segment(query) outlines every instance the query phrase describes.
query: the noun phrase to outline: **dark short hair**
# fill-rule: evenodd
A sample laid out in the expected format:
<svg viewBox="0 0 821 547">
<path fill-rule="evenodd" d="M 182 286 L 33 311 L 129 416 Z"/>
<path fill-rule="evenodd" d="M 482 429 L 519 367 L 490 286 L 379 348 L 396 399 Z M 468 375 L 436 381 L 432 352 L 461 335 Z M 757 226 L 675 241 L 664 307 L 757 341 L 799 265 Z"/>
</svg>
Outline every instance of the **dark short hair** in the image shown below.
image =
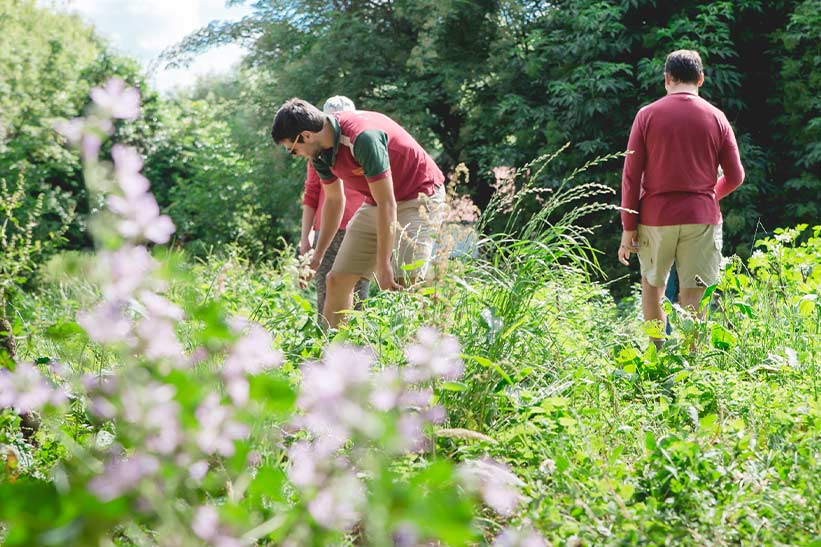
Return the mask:
<svg viewBox="0 0 821 547">
<path fill-rule="evenodd" d="M 666 59 L 664 71 L 673 79 L 682 83 L 697 83 L 703 72 L 703 68 L 702 61 L 698 52 L 691 50 L 678 50 L 669 54 Z"/>
<path fill-rule="evenodd" d="M 284 103 L 276 113 L 272 127 L 271 135 L 274 142 L 279 143 L 286 139 L 293 141 L 303 131 L 319 132 L 323 127 L 326 117 L 324 113 L 308 102 L 298 98 L 292 98 Z"/>
</svg>

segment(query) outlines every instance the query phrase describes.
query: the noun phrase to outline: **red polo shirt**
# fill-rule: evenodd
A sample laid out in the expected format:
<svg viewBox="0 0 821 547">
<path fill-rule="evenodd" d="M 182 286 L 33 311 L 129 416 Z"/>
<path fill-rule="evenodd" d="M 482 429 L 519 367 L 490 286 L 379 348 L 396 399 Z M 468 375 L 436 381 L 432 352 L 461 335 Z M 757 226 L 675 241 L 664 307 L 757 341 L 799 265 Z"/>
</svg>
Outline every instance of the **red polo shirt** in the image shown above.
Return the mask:
<svg viewBox="0 0 821 547">
<path fill-rule="evenodd" d="M 443 185 L 444 176 L 434 161 L 406 130 L 390 118 L 382 114 L 368 111 L 342 111 L 327 117 L 335 130 L 335 147 L 322 153 L 312 163 L 323 183 L 330 183 L 339 178 L 344 181 L 344 185 L 364 195 L 366 203 L 375 204 L 368 183 L 392 176 L 395 198 L 399 202 L 417 198 L 420 193 L 432 195 L 436 187 Z"/>
<path fill-rule="evenodd" d="M 307 165 L 307 171 L 304 186 L 303 204 L 311 207 L 316 210 L 315 218 L 313 226 L 315 230 L 319 230 L 321 221 L 321 213 L 324 202 L 324 192 L 321 186 L 318 174 L 309 162 Z M 349 221 L 364 201 L 365 196 L 345 185 L 345 196 L 346 200 L 342 220 L 339 227 L 340 230 L 345 230 Z"/>
<path fill-rule="evenodd" d="M 622 210 L 621 217 L 624 230 L 635 230 L 639 223 L 650 226 L 665 226 L 683 224 L 717 224 L 722 221 L 718 201 L 733 191 L 743 182 L 744 174 L 734 133 L 725 115 L 718 109 L 693 93 L 674 93 L 666 96 L 640 109 L 633 123 L 628 144 L 628 155 L 624 162 L 621 207 L 638 211 L 638 215 Z M 717 177 L 719 164 L 723 171 L 723 176 Z"/>
</svg>

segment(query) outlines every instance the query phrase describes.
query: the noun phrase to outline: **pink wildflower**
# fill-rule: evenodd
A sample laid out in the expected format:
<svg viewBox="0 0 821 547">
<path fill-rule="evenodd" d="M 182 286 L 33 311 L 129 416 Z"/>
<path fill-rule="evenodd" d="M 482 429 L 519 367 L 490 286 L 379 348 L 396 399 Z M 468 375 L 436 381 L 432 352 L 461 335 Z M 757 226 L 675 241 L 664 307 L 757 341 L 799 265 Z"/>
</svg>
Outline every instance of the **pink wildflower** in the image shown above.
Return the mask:
<svg viewBox="0 0 821 547">
<path fill-rule="evenodd" d="M 147 310 L 149 315 L 158 318 L 165 318 L 177 321 L 182 320 L 184 316 L 183 310 L 177 305 L 172 303 L 163 297 L 150 291 L 144 290 L 138 294 L 140 300 Z"/>
<path fill-rule="evenodd" d="M 145 445 L 148 450 L 163 454 L 170 454 L 176 449 L 182 438 L 181 426 L 179 420 L 180 406 L 174 399 L 177 390 L 171 385 L 152 382 L 145 386 L 133 387 L 123 391 L 120 395 L 120 399 L 123 406 L 123 418 L 146 433 Z"/>
<path fill-rule="evenodd" d="M 107 463 L 102 474 L 92 479 L 88 485 L 89 490 L 93 493 L 102 501 L 107 502 L 133 491 L 143 479 L 154 474 L 159 468 L 159 462 L 152 456 L 137 453 L 129 458 L 122 458 L 116 457 Z"/>
<path fill-rule="evenodd" d="M 76 145 L 80 144 L 84 134 L 85 128 L 85 118 L 74 118 L 70 120 L 63 120 L 59 121 L 54 125 L 54 129 L 68 140 L 71 144 Z"/>
<path fill-rule="evenodd" d="M 240 547 L 242 544 L 240 540 L 228 534 L 224 526 L 221 526 L 217 510 L 212 506 L 201 506 L 196 509 L 191 525 L 192 530 L 199 538 L 207 542 L 208 545 L 215 547 Z"/>
<path fill-rule="evenodd" d="M 434 328 L 421 328 L 417 335 L 417 342 L 406 348 L 405 354 L 410 366 L 405 370 L 405 379 L 412 383 L 424 381 L 434 378 L 453 380 L 461 377 L 464 373 L 464 364 L 461 358 L 461 349 L 457 340 L 453 336 L 440 335 Z"/>
<path fill-rule="evenodd" d="M 143 166 L 143 159 L 134 147 L 117 144 L 112 147 L 111 154 L 113 161 L 114 159 L 115 172 L 120 187 L 125 195 L 130 198 L 145 194 L 149 189 L 149 182 L 140 172 Z"/>
<path fill-rule="evenodd" d="M 274 342 L 271 333 L 258 324 L 250 324 L 246 334 L 239 339 L 233 346 L 229 355 L 226 359 L 223 368 L 224 374 L 230 377 L 245 374 L 255 375 L 267 370 L 280 366 L 284 360 L 282 354 L 272 348 Z"/>
<path fill-rule="evenodd" d="M 110 300 L 127 300 L 133 297 L 138 288 L 144 287 L 147 282 L 148 275 L 154 271 L 158 265 L 145 246 L 130 247 L 126 246 L 116 251 L 106 251 L 98 254 L 98 263 L 106 280 L 103 289 L 104 296 Z"/>
<path fill-rule="evenodd" d="M 200 430 L 195 437 L 201 450 L 207 454 L 219 454 L 225 457 L 231 457 L 235 452 L 235 441 L 247 437 L 250 432 L 248 426 L 232 419 L 232 413 L 229 407 L 221 405 L 217 394 L 211 392 L 196 410 L 195 414 L 200 426 Z"/>
<path fill-rule="evenodd" d="M 547 547 L 547 543 L 543 537 L 537 532 L 529 528 L 521 529 L 505 528 L 494 540 L 492 547 Z"/>
<path fill-rule="evenodd" d="M 122 305 L 110 302 L 104 302 L 88 312 L 82 312 L 77 315 L 77 321 L 88 334 L 91 339 L 101 343 L 113 343 L 122 341 L 133 344 L 130 335 L 132 325 L 130 320 L 124 316 Z"/>
<path fill-rule="evenodd" d="M 23 362 L 17 364 L 13 372 L 6 369 L 0 369 L 0 408 L 13 408 L 19 413 L 26 413 L 39 410 L 48 405 L 56 406 L 62 404 L 66 399 L 65 391 L 61 388 L 56 386 L 46 379 L 33 364 Z"/>
<path fill-rule="evenodd" d="M 354 526 L 360 517 L 360 512 L 365 500 L 365 489 L 361 482 L 352 472 L 334 476 L 307 506 L 312 517 L 323 527 L 336 530 L 348 530 Z"/>
<path fill-rule="evenodd" d="M 173 323 L 161 318 L 147 317 L 141 321 L 137 326 L 137 333 L 142 342 L 143 352 L 146 357 L 153 360 L 162 359 L 172 359 L 181 363 L 184 361 L 183 356 L 183 349 L 182 345 L 179 341 Z"/>
<path fill-rule="evenodd" d="M 93 101 L 109 115 L 114 118 L 133 120 L 139 115 L 140 109 L 140 97 L 139 93 L 135 88 L 127 87 L 124 81 L 118 78 L 109 78 L 102 87 L 95 87 L 91 90 L 90 95 Z"/>
<path fill-rule="evenodd" d="M 487 458 L 479 460 L 467 460 L 460 466 L 460 475 L 468 486 L 479 490 L 485 503 L 502 516 L 512 516 L 516 508 L 523 499 L 518 489 L 525 484 L 505 465 Z"/>
<path fill-rule="evenodd" d="M 303 441 L 292 444 L 288 452 L 288 457 L 290 464 L 287 474 L 290 481 L 296 486 L 300 488 L 313 487 L 320 486 L 326 478 L 327 472 L 322 468 L 326 467 L 327 458 L 319 454 L 310 443 Z"/>
</svg>

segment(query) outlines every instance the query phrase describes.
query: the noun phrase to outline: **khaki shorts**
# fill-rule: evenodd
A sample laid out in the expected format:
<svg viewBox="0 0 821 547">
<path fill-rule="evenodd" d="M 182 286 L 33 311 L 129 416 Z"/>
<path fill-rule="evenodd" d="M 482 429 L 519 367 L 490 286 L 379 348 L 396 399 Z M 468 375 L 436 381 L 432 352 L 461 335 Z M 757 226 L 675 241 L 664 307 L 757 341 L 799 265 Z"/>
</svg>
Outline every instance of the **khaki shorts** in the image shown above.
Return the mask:
<svg viewBox="0 0 821 547">
<path fill-rule="evenodd" d="M 396 280 L 415 281 L 426 277 L 431 258 L 435 235 L 441 222 L 442 206 L 444 202 L 444 186 L 439 186 L 431 196 L 422 195 L 418 198 L 397 203 L 397 219 L 398 223 L 393 255 L 393 267 Z M 363 204 L 348 223 L 344 238 L 331 270 L 335 272 L 357 274 L 367 278 L 373 274 L 376 264 L 377 242 L 377 207 L 373 205 Z"/>
<path fill-rule="evenodd" d="M 639 225 L 637 235 L 639 243 L 638 255 L 641 267 L 641 275 L 654 287 L 665 287 L 672 264 L 675 260 L 680 288 L 700 288 L 715 284 L 718 280 L 721 259 L 722 243 L 722 225 L 698 224 L 684 224 L 668 226 L 651 226 Z"/>
</svg>

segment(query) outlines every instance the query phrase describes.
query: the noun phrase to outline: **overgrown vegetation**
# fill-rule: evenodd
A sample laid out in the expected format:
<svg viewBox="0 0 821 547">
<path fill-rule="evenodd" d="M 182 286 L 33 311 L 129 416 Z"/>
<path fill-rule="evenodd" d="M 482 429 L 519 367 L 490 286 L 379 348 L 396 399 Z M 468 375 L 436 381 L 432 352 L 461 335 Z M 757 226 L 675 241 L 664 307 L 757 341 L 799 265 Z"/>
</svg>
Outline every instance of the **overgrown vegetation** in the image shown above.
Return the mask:
<svg viewBox="0 0 821 547">
<path fill-rule="evenodd" d="M 0 373 L 1 533 L 6 545 L 324 545 L 329 544 L 416 545 L 435 540 L 447 545 L 641 544 L 645 545 L 764 544 L 812 545 L 821 540 L 821 521 L 812 507 L 821 492 L 817 454 L 821 445 L 817 366 L 821 339 L 821 227 L 779 230 L 746 262 L 736 257 L 727 263 L 721 283 L 708 289 L 703 322 L 670 305 L 672 335 L 660 352 L 648 342 L 636 309 L 619 310 L 607 290 L 590 277 L 598 270 L 588 234 L 565 209 L 585 208 L 605 187 L 569 185 L 545 196 L 541 211 L 511 224 L 512 231 L 480 240 L 478 252 L 453 261 L 434 287 L 377 295 L 340 330 L 324 336 L 297 279 L 297 262 L 286 253 L 277 265 L 254 265 L 241 256 L 194 263 L 145 243 L 167 243 L 173 229 L 141 182 L 135 148 L 112 147 L 113 166 L 84 155 L 90 186 L 108 206 L 94 221 L 100 252 L 57 256 L 43 272 L 38 291 L 24 293 L 14 313 L 22 319 L 18 359 Z M 135 95 L 111 81 L 97 92 L 98 104 L 71 139 L 80 146 L 102 116 L 133 117 Z M 486 214 L 523 215 L 524 201 L 545 193 L 533 191 L 512 200 L 500 195 Z M 19 414 L 37 415 L 42 421 L 29 439 L 22 435 Z M 518 173 L 538 173 L 557 157 L 550 154 Z M 607 157 L 572 172 L 569 181 Z"/>
<path fill-rule="evenodd" d="M 145 88 L 133 62 L 110 55 L 88 27 L 27 0 L 0 0 L 0 248 L 0 336 L 15 346 L 0 355 L 0 543 L 11 546 L 264 545 L 483 545 L 532 547 L 548 545 L 821 545 L 821 415 L 819 369 L 821 342 L 821 227 L 799 222 L 818 219 L 818 10 L 813 2 L 343 2 L 298 1 L 257 3 L 252 17 L 234 26 L 214 25 L 183 44 L 177 54 L 240 37 L 252 39 L 250 56 L 235 80 L 203 82 L 188 95 L 164 100 Z M 468 164 L 475 196 L 484 204 L 475 247 L 439 264 L 434 286 L 374 295 L 339 331 L 324 333 L 316 326 L 311 294 L 298 285 L 298 263 L 283 237 L 293 231 L 302 166 L 269 149 L 267 125 L 280 100 L 297 94 L 316 101 L 339 92 L 398 117 L 448 165 Z M 755 226 L 794 226 L 759 235 L 750 256 L 728 258 L 720 282 L 707 290 L 705 322 L 668 303 L 672 333 L 660 351 L 646 340 L 659 326 L 642 324 L 634 297 L 614 300 L 614 284 L 604 281 L 613 196 L 629 121 L 638 105 L 655 97 L 660 60 L 667 51 L 683 45 L 701 48 L 709 69 L 706 95 L 734 116 L 750 175 L 743 191 L 725 206 L 727 230 L 751 246 Z M 338 63 L 324 53 L 342 42 L 349 46 Z M 454 242 L 441 242 L 443 259 Z M 82 150 L 79 162 L 66 141 Z"/>
</svg>

